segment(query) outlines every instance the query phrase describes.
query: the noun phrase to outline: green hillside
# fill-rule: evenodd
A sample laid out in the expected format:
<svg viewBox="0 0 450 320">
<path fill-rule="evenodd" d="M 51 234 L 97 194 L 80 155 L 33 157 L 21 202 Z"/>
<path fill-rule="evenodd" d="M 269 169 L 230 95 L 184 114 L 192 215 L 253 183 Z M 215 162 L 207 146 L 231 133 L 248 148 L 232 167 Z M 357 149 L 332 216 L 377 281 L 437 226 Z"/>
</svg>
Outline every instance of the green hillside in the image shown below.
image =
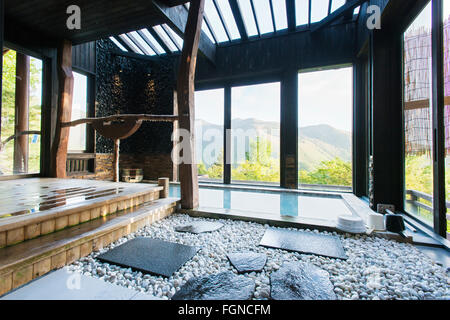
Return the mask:
<svg viewBox="0 0 450 320">
<path fill-rule="evenodd" d="M 320 125 L 299 128 L 299 170 L 311 171 L 319 167 L 322 161 L 330 161 L 337 157 L 347 162 L 351 161 L 351 148 L 352 144 L 351 137 L 351 133 L 336 129 L 328 125 Z M 253 130 L 258 132 L 262 132 L 261 136 L 265 139 L 270 139 L 270 135 L 275 136 L 272 143 L 273 157 L 277 156 L 279 148 L 279 122 L 267 122 L 254 119 L 233 119 L 232 126 L 233 129 L 241 129 L 247 132 Z M 197 156 L 199 159 L 202 151 L 202 144 L 207 145 L 209 141 L 202 141 L 200 133 L 209 130 L 213 130 L 221 135 L 215 139 L 223 140 L 223 134 L 221 126 L 215 125 L 199 119 L 196 124 L 197 138 Z"/>
</svg>

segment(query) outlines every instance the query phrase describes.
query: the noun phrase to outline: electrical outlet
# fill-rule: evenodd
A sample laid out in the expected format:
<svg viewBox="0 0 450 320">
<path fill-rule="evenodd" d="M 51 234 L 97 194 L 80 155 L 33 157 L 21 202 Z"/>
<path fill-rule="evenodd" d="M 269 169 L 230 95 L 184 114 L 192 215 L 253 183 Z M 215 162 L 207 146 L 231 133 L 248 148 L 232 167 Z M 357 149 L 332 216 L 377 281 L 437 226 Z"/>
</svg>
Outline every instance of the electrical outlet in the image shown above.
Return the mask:
<svg viewBox="0 0 450 320">
<path fill-rule="evenodd" d="M 395 213 L 395 207 L 394 205 L 384 204 L 378 204 L 377 207 L 377 212 L 383 214 L 385 214 L 387 209 L 388 209 L 393 212 Z"/>
</svg>

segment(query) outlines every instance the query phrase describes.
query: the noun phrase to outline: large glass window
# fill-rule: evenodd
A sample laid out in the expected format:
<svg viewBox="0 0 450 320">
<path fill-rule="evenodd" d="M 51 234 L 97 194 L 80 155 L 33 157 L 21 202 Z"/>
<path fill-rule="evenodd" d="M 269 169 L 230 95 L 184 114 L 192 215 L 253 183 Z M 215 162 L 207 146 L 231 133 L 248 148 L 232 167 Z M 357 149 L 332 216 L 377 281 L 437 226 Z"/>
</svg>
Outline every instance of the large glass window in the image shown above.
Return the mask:
<svg viewBox="0 0 450 320">
<path fill-rule="evenodd" d="M 222 182 L 223 178 L 223 160 L 224 149 L 223 145 L 224 121 L 224 89 L 195 91 L 195 119 L 196 141 L 196 155 L 198 166 L 199 181 L 215 181 Z"/>
<path fill-rule="evenodd" d="M 88 77 L 77 72 L 73 72 L 74 78 L 74 82 L 72 111 L 71 120 L 76 120 L 88 117 L 87 116 L 87 99 L 88 81 Z M 87 131 L 86 124 L 82 124 L 74 127 L 70 127 L 70 131 L 68 149 L 71 152 L 82 152 L 86 151 L 87 147 L 86 140 L 86 133 Z"/>
<path fill-rule="evenodd" d="M 37 59 L 3 47 L 2 101 L 1 116 L 0 139 L 0 175 L 6 175 L 36 173 L 40 173 L 41 127 L 42 83 L 42 61 Z"/>
<path fill-rule="evenodd" d="M 299 129 L 298 133 L 299 139 L 299 188 L 314 188 L 351 190 L 352 182 L 352 124 L 353 118 L 352 114 L 353 98 L 353 74 L 352 67 L 306 72 L 299 73 L 299 106 L 298 117 Z"/>
<path fill-rule="evenodd" d="M 433 177 L 432 154 L 432 117 L 431 90 L 432 86 L 431 55 L 431 1 L 407 29 L 404 34 L 404 103 L 405 179 L 405 207 L 406 211 L 419 217 L 431 224 L 433 220 Z"/>
<path fill-rule="evenodd" d="M 280 180 L 280 82 L 238 87 L 232 87 L 231 128 L 231 160 L 232 182 L 246 181 L 279 184 Z"/>
</svg>

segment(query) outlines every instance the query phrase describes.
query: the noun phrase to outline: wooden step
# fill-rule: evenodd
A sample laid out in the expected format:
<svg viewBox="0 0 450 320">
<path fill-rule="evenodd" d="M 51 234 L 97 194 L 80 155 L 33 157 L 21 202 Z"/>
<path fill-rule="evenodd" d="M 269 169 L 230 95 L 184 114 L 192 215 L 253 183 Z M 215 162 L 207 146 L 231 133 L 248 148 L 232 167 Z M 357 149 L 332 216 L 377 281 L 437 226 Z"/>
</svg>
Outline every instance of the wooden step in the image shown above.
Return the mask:
<svg viewBox="0 0 450 320">
<path fill-rule="evenodd" d="M 175 212 L 179 199 L 174 198 L 158 199 L 151 203 L 145 204 L 138 207 L 125 210 L 81 224 L 77 226 L 56 232 L 14 245 L 0 249 L 0 295 L 20 286 L 54 269 L 60 268 L 73 262 L 81 257 L 86 256 L 93 251 L 97 251 L 122 237 L 134 232 Z"/>
<path fill-rule="evenodd" d="M 160 193 L 163 188 L 157 185 L 145 184 L 113 183 L 115 182 L 64 179 L 34 178 L 36 179 L 24 179 L 2 182 L 0 189 L 0 248 L 17 244 L 44 235 L 108 215 L 118 211 L 134 207 L 159 198 Z"/>
</svg>

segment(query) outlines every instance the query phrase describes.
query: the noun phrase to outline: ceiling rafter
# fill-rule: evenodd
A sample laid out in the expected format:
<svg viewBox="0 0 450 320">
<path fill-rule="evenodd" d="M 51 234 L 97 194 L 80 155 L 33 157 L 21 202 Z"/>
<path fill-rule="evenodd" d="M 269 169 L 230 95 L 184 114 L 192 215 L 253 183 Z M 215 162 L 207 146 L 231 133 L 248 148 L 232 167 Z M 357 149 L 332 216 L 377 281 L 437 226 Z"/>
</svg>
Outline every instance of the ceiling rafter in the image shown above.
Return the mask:
<svg viewBox="0 0 450 320">
<path fill-rule="evenodd" d="M 157 51 L 159 51 L 157 47 L 152 43 L 151 39 L 148 39 L 147 37 L 142 30 L 138 30 L 137 32 L 140 37 L 141 35 L 141 37 L 148 46 L 158 55 L 164 54 L 164 52 L 160 53 Z M 161 45 L 160 42 L 159 45 Z M 164 50 L 164 51 L 168 52 L 165 50 Z"/>
<path fill-rule="evenodd" d="M 161 46 L 166 53 L 172 53 L 173 51 L 171 50 L 169 45 L 164 38 L 160 37 L 160 35 L 151 27 L 149 28 L 147 28 L 147 30 L 155 39 Z"/>
<path fill-rule="evenodd" d="M 253 17 L 254 18 L 257 31 L 259 38 L 261 35 L 261 34 L 258 20 L 255 8 L 253 1 L 254 0 L 248 0 L 250 1 Z"/>
<path fill-rule="evenodd" d="M 118 36 L 114 36 L 113 38 L 117 41 L 124 47 L 125 47 L 126 50 L 130 52 L 134 52 L 134 51 L 125 41 L 124 42 L 122 38 Z"/>
<path fill-rule="evenodd" d="M 312 8 L 312 0 L 309 0 L 308 9 L 308 25 L 310 28 L 311 24 L 311 20 Z"/>
<path fill-rule="evenodd" d="M 161 27 L 165 33 L 166 33 L 170 40 L 171 40 L 178 50 L 179 51 L 183 50 L 182 49 L 179 44 L 178 42 L 172 34 L 167 25 L 163 24 L 162 23 Z"/>
<path fill-rule="evenodd" d="M 248 39 L 248 34 L 243 18 L 240 7 L 237 1 L 238 0 L 229 0 L 230 7 L 240 35 L 241 39 L 245 41 L 246 40 Z"/>
<path fill-rule="evenodd" d="M 275 17 L 273 4 L 273 0 L 268 0 L 269 2 L 271 14 L 272 21 L 274 32 L 276 32 L 277 31 Z"/>
<path fill-rule="evenodd" d="M 291 32 L 295 31 L 296 27 L 296 19 L 295 4 L 295 0 L 285 0 L 286 5 L 286 9 L 288 26 L 288 30 Z"/>
<path fill-rule="evenodd" d="M 126 35 L 134 44 L 135 45 L 141 50 L 144 54 L 151 55 L 151 52 L 147 52 L 149 51 L 135 38 L 135 36 L 130 33 L 127 33 Z M 154 51 L 156 55 L 160 55 L 159 54 L 158 52 L 154 50 L 152 46 L 149 47 Z"/>
<path fill-rule="evenodd" d="M 218 0 L 213 0 L 213 3 L 216 9 L 222 24 L 224 28 L 226 34 L 229 41 L 233 40 L 232 39 L 229 29 L 229 28 L 224 18 L 223 12 L 222 11 L 217 1 Z"/>
<path fill-rule="evenodd" d="M 204 21 L 206 25 L 206 26 L 210 33 L 213 38 L 215 44 L 219 43 L 218 40 L 217 36 L 214 29 L 212 28 L 211 23 L 207 15 L 205 13 L 204 16 Z"/>
</svg>

